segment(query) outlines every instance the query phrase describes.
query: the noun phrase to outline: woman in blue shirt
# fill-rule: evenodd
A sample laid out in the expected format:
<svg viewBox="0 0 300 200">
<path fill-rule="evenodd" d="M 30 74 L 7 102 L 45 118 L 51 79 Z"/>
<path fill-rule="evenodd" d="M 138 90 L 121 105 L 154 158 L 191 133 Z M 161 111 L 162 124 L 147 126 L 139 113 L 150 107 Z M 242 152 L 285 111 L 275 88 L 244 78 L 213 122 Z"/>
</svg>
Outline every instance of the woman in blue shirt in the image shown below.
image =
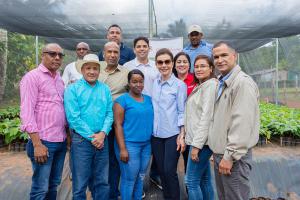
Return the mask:
<svg viewBox="0 0 300 200">
<path fill-rule="evenodd" d="M 153 130 L 153 108 L 150 96 L 142 94 L 144 86 L 144 75 L 139 69 L 131 70 L 128 75 L 128 80 L 129 92 L 124 94 L 115 100 L 114 109 L 114 123 L 116 138 L 115 150 L 116 156 L 119 162 L 121 174 L 121 181 L 120 188 L 122 200 L 131 200 L 133 199 L 138 200 L 142 199 L 143 187 L 143 182 L 150 159 L 151 155 L 151 145 L 150 141 Z"/>
<path fill-rule="evenodd" d="M 159 77 L 156 78 L 153 85 L 152 101 L 154 110 L 154 122 L 153 133 L 151 141 L 153 155 L 157 165 L 160 176 L 162 181 L 163 193 L 165 199 L 180 200 L 180 194 L 179 183 L 177 173 L 177 165 L 180 153 L 184 151 L 185 147 L 184 138 L 184 113 L 185 103 L 187 96 L 187 87 L 185 83 L 174 76 L 172 72 L 173 64 L 173 56 L 169 49 L 164 48 L 157 51 L 155 58 L 156 65 L 160 73 Z"/>
</svg>

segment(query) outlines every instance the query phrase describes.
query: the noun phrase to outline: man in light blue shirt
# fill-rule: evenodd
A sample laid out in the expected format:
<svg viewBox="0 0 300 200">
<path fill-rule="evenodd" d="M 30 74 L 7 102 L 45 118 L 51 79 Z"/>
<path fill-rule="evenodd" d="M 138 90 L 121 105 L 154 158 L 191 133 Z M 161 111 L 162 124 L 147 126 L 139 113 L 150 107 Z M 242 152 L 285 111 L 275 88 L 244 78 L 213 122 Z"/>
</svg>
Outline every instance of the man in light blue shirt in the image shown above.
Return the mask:
<svg viewBox="0 0 300 200">
<path fill-rule="evenodd" d="M 189 55 L 191 60 L 191 65 L 190 72 L 193 73 L 194 71 L 194 64 L 195 58 L 199 55 L 206 55 L 210 57 L 212 56 L 212 44 L 210 44 L 206 42 L 203 40 L 202 39 L 204 35 L 202 30 L 200 26 L 198 25 L 191 25 L 188 30 L 188 37 L 191 43 L 182 50 Z"/>
<path fill-rule="evenodd" d="M 149 59 L 148 57 L 150 49 L 149 43 L 149 39 L 145 37 L 138 37 L 134 39 L 134 52 L 136 56 L 136 58 L 130 61 L 125 63 L 123 66 L 129 70 L 138 69 L 143 72 L 144 76 L 145 76 L 144 81 L 144 85 L 143 94 L 147 95 L 152 96 L 152 89 L 154 80 L 156 79 L 159 73 L 155 65 L 155 62 Z"/>
<path fill-rule="evenodd" d="M 80 200 L 86 199 L 86 190 L 88 183 L 92 193 L 93 199 L 109 199 L 109 190 L 108 177 L 109 163 L 108 142 L 106 137 L 111 129 L 112 121 L 113 123 L 112 100 L 111 93 L 109 87 L 105 84 L 97 80 L 100 72 L 100 63 L 96 54 L 87 54 L 79 64 L 83 78 L 72 84 L 66 89 L 64 96 L 64 100 L 66 116 L 71 130 L 72 146 L 71 145 L 72 169 L 72 173 L 73 180 L 72 184 L 73 190 L 73 199 Z"/>
</svg>

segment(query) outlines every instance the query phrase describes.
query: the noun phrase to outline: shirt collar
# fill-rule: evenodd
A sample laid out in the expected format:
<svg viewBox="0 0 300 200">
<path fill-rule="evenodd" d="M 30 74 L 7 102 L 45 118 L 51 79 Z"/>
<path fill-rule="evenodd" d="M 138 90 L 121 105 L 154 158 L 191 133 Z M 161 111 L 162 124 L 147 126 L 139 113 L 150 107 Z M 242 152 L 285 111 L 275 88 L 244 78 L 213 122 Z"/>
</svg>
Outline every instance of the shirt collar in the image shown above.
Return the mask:
<svg viewBox="0 0 300 200">
<path fill-rule="evenodd" d="M 90 87 L 93 87 L 99 85 L 99 81 L 97 79 L 95 85 L 93 85 L 93 86 L 88 83 L 84 78 L 83 76 L 81 79 L 84 83 L 85 84 Z"/>
<path fill-rule="evenodd" d="M 125 47 L 123 42 L 122 41 L 120 44 L 120 49 L 126 48 Z"/>
<path fill-rule="evenodd" d="M 228 74 L 224 76 L 220 76 L 219 79 L 220 82 L 223 82 L 229 78 L 232 73 L 233 68 Z"/>
<path fill-rule="evenodd" d="M 236 65 L 224 78 L 226 77 L 227 78 L 223 80 L 228 87 L 233 81 L 237 75 L 241 70 L 240 66 L 238 65 Z"/>
<path fill-rule="evenodd" d="M 122 71 L 122 66 L 118 64 L 118 65 L 114 71 L 109 73 L 107 72 L 106 71 L 106 66 L 103 70 L 104 72 L 108 74 L 113 74 L 118 71 Z"/>
<path fill-rule="evenodd" d="M 51 75 L 52 77 L 52 74 L 49 69 L 45 67 L 41 62 L 38 67 L 38 69 L 42 71 L 43 73 L 47 73 Z M 56 77 L 58 73 L 56 71 L 55 73 L 55 77 Z"/>
<path fill-rule="evenodd" d="M 193 74 L 189 73 L 188 74 L 186 78 L 185 78 L 184 82 L 191 82 L 195 79 L 194 78 Z"/>
<path fill-rule="evenodd" d="M 207 46 L 207 42 L 203 41 L 205 40 L 200 40 L 199 46 L 196 48 L 194 48 L 190 43 L 188 47 L 190 49 L 196 49 L 203 46 Z"/>
<path fill-rule="evenodd" d="M 174 74 L 172 72 L 172 74 L 168 80 L 164 81 L 161 80 L 162 76 L 161 78 L 161 74 L 159 74 L 159 76 L 157 80 L 159 84 L 163 84 L 166 83 L 170 85 L 172 85 L 174 83 L 175 79 L 176 78 Z"/>
<path fill-rule="evenodd" d="M 151 66 L 150 63 L 150 59 L 147 60 L 149 61 L 145 64 L 140 63 L 137 58 L 137 57 L 134 59 L 135 61 L 134 60 L 135 64 L 136 67 L 143 66 L 150 67 Z"/>
</svg>

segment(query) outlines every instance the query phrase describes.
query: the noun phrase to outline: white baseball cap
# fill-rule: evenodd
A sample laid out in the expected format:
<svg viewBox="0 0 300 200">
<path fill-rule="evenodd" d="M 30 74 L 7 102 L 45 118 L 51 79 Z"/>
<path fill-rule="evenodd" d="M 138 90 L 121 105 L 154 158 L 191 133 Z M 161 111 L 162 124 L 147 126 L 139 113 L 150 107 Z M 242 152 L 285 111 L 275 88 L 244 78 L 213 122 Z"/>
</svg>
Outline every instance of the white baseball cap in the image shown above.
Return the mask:
<svg viewBox="0 0 300 200">
<path fill-rule="evenodd" d="M 198 25 L 194 25 L 196 24 L 192 25 L 188 28 L 188 35 L 193 32 L 197 32 L 203 34 L 202 28 Z"/>
</svg>

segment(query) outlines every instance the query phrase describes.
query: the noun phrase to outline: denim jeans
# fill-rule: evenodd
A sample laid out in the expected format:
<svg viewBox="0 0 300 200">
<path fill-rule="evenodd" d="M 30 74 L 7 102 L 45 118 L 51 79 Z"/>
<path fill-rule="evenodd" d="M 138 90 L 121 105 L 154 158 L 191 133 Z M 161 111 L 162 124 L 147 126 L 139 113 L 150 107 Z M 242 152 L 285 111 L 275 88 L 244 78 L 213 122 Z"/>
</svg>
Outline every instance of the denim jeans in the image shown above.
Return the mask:
<svg viewBox="0 0 300 200">
<path fill-rule="evenodd" d="M 91 141 L 87 140 L 78 134 L 76 133 L 71 134 L 72 140 L 71 152 L 72 160 L 72 178 L 73 196 L 73 200 L 86 200 L 86 191 L 88 184 L 89 184 L 93 199 L 96 200 L 109 200 L 109 194 L 108 173 L 109 165 L 108 142 L 106 138 L 104 142 L 104 147 L 100 150 L 92 145 Z"/>
<path fill-rule="evenodd" d="M 119 162 L 118 161 L 115 154 L 114 144 L 115 132 L 113 126 L 112 129 L 109 134 L 108 138 L 109 148 L 109 186 L 110 184 L 109 199 L 112 200 L 118 200 L 118 197 L 120 193 L 119 190 L 120 172 Z"/>
<path fill-rule="evenodd" d="M 177 172 L 177 166 L 180 153 L 176 150 L 177 146 L 176 140 L 178 135 L 177 135 L 167 138 L 162 138 L 152 137 L 151 142 L 153 153 L 154 158 L 157 164 L 158 169 L 162 183 L 164 199 L 167 200 L 179 200 L 180 198 L 180 193 L 179 182 Z"/>
<path fill-rule="evenodd" d="M 206 145 L 199 151 L 198 156 L 199 160 L 198 162 L 194 162 L 191 158 L 190 154 L 192 149 L 192 146 L 190 146 L 189 156 L 188 161 L 186 175 L 185 180 L 188 190 L 189 200 L 212 200 L 214 199 L 214 195 L 212 183 L 212 179 L 210 170 L 210 163 L 209 158 L 211 157 L 212 153 L 211 149 Z"/>
<path fill-rule="evenodd" d="M 121 172 L 121 181 L 120 185 L 121 197 L 122 200 L 141 200 L 143 192 L 143 183 L 149 163 L 151 155 L 151 145 L 150 140 L 146 142 L 125 142 L 126 148 L 128 152 L 129 156 L 129 160 L 126 164 L 120 160 L 120 151 L 116 142 L 115 143 L 115 150 L 116 156 L 118 160 Z"/>
<path fill-rule="evenodd" d="M 26 145 L 27 154 L 31 161 L 32 165 L 33 172 L 31 189 L 30 196 L 30 200 L 45 200 L 43 199 L 51 200 L 55 200 L 57 195 L 57 188 L 61 181 L 62 174 L 67 147 L 66 149 L 66 141 L 62 142 L 50 142 L 41 140 L 42 144 L 46 146 L 48 150 L 49 155 L 46 163 L 42 164 L 36 163 L 34 157 L 34 149 L 32 141 L 28 139 L 27 147 Z"/>
</svg>

